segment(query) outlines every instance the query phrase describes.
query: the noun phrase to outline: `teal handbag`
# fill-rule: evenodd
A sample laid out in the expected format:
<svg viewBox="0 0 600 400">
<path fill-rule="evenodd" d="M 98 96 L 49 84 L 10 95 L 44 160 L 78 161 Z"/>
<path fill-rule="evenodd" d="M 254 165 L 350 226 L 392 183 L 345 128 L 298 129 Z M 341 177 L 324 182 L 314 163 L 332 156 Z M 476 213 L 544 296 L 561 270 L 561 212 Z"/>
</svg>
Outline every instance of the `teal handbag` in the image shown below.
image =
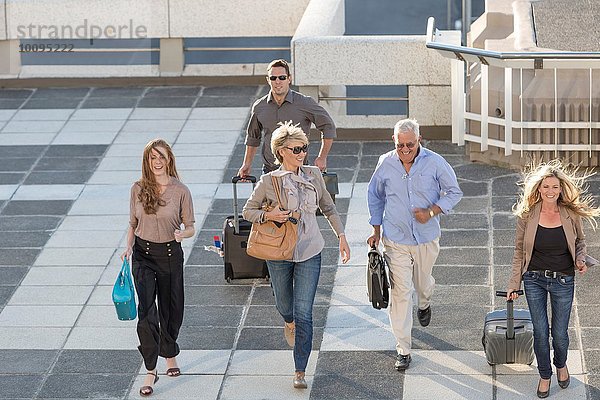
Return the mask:
<svg viewBox="0 0 600 400">
<path fill-rule="evenodd" d="M 115 305 L 117 315 L 119 320 L 134 320 L 137 316 L 137 311 L 135 299 L 135 291 L 127 258 L 125 258 L 120 271 L 113 288 L 112 295 L 112 299 Z"/>
</svg>

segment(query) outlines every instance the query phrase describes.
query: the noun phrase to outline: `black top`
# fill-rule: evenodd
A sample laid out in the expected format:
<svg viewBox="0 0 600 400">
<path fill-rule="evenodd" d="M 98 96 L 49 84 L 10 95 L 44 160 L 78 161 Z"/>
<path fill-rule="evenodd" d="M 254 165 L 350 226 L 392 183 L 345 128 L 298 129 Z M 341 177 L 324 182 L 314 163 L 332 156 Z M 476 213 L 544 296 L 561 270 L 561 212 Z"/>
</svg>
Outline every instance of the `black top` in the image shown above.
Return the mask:
<svg viewBox="0 0 600 400">
<path fill-rule="evenodd" d="M 536 270 L 547 270 L 564 273 L 570 275 L 574 275 L 574 265 L 572 256 L 569 250 L 565 234 L 562 226 L 552 228 L 548 228 L 538 225 L 538 227 L 535 238 L 532 256 L 528 268 L 529 271 Z"/>
</svg>

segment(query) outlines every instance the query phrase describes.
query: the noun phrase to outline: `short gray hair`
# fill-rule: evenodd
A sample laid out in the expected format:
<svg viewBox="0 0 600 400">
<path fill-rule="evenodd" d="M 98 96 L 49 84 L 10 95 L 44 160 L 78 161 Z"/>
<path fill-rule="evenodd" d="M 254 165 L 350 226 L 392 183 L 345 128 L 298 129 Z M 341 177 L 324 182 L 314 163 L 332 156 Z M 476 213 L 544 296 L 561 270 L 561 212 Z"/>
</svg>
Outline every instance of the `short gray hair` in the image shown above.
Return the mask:
<svg viewBox="0 0 600 400">
<path fill-rule="evenodd" d="M 398 138 L 398 134 L 403 133 L 407 133 L 412 132 L 418 137 L 420 136 L 419 125 L 415 119 L 404 119 L 397 122 L 394 127 L 394 138 L 396 139 Z"/>
</svg>

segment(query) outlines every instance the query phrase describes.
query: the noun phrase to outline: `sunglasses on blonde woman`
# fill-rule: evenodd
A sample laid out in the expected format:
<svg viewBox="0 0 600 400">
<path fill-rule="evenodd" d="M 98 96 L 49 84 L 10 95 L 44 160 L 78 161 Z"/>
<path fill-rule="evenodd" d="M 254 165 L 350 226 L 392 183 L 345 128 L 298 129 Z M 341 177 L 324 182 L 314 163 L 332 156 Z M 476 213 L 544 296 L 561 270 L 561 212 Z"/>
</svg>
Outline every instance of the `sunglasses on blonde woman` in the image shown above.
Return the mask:
<svg viewBox="0 0 600 400">
<path fill-rule="evenodd" d="M 293 152 L 293 154 L 300 154 L 300 152 L 302 152 L 307 153 L 308 147 L 308 145 L 304 144 L 306 145 L 301 146 L 289 147 L 285 147 Z"/>
</svg>

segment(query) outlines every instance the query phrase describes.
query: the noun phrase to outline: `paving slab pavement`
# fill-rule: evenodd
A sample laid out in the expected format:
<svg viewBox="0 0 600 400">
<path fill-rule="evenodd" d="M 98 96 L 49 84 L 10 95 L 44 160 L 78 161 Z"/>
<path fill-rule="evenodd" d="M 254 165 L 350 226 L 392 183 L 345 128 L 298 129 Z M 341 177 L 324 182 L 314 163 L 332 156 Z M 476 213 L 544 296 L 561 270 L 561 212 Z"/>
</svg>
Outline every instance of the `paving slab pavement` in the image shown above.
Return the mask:
<svg viewBox="0 0 600 400">
<path fill-rule="evenodd" d="M 442 216 L 441 253 L 433 273 L 437 283 L 433 304 L 433 318 L 430 327 L 414 326 L 413 364 L 404 374 L 394 370 L 394 341 L 385 311 L 375 310 L 368 303 L 365 284 L 366 238 L 370 233 L 366 203 L 366 185 L 380 154 L 390 149 L 390 143 L 363 141 L 335 142 L 328 163 L 341 179 L 337 204 L 346 226 L 353 257 L 348 265 L 339 265 L 336 240 L 325 220 L 318 221 L 326 240 L 321 278 L 316 298 L 314 350 L 307 373 L 309 389 L 302 391 L 292 389 L 292 354 L 285 341 L 269 284 L 262 280 L 224 281 L 222 259 L 203 249 L 221 229 L 224 218 L 231 213 L 231 179 L 243 157 L 243 131 L 252 101 L 265 90 L 254 86 L 237 91 L 226 88 L 187 87 L 141 88 L 84 88 L 68 94 L 58 89 L 0 90 L 0 98 L 12 98 L 0 112 L 0 276 L 0 365 L 0 398 L 136 399 L 144 371 L 136 346 L 135 322 L 117 321 L 110 298 L 111 288 L 120 265 L 119 256 L 127 227 L 129 187 L 138 176 L 143 144 L 159 135 L 172 142 L 180 170 L 194 197 L 197 234 L 185 243 L 186 314 L 180 335 L 182 377 L 172 379 L 164 375 L 165 365 L 159 362 L 160 378 L 152 398 L 171 399 L 433 399 L 496 399 L 533 398 L 537 380 L 535 366 L 488 366 L 481 348 L 482 319 L 487 311 L 503 306 L 493 295 L 495 289 L 503 289 L 508 276 L 515 222 L 509 211 L 515 198 L 518 175 L 515 171 L 468 162 L 461 148 L 445 141 L 425 143 L 444 156 L 455 168 L 465 196 L 451 215 Z M 550 398 L 600 399 L 600 331 L 597 284 L 600 272 L 594 270 L 578 280 L 571 322 L 569 365 L 574 380 L 568 390 L 560 390 L 554 381 Z M 599 236 L 588 228 L 589 252 L 600 255 Z M 597 177 L 592 183 L 591 192 L 600 195 Z M 249 195 L 249 186 L 240 188 L 240 197 Z M 255 157 L 254 172 L 259 174 L 259 157 Z M 314 155 L 319 143 L 310 143 Z"/>
</svg>

